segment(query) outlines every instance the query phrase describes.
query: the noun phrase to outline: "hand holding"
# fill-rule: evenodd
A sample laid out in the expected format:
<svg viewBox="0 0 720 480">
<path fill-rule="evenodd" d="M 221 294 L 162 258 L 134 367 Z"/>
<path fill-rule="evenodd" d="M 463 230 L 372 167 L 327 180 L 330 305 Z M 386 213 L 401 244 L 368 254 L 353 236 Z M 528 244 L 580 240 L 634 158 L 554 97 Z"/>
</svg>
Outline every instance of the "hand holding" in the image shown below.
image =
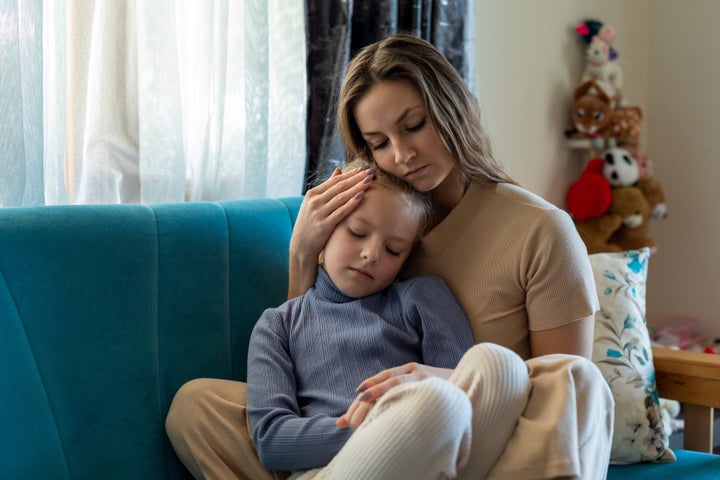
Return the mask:
<svg viewBox="0 0 720 480">
<path fill-rule="evenodd" d="M 357 389 L 358 395 L 345 414 L 338 418 L 336 425 L 341 428 L 348 428 L 357 429 L 364 420 L 378 399 L 392 388 L 403 383 L 421 380 L 430 377 L 449 378 L 452 373 L 451 369 L 432 367 L 414 362 L 411 362 L 400 366 L 384 370 L 373 376 L 363 381 Z"/>
</svg>

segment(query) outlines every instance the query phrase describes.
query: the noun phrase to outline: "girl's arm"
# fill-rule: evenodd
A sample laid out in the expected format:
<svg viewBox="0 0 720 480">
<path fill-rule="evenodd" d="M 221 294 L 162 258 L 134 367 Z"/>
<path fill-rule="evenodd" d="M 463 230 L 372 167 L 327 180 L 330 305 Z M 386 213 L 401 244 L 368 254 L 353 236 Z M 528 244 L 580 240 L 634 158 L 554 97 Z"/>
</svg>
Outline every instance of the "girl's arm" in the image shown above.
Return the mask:
<svg viewBox="0 0 720 480">
<path fill-rule="evenodd" d="M 290 242 L 290 254 L 288 298 L 293 298 L 305 293 L 315 282 L 319 256 L 335 226 L 345 218 L 359 203 L 364 192 L 370 185 L 375 169 L 358 169 L 343 173 L 337 168 L 328 180 L 308 191 L 301 205 Z"/>
<path fill-rule="evenodd" d="M 305 470 L 326 465 L 334 457 L 350 436 L 350 432 L 339 428 L 335 425 L 336 417 L 325 415 L 302 416 L 297 397 L 297 386 L 294 371 L 294 362 L 290 354 L 287 334 L 277 316 L 277 309 L 268 309 L 262 316 L 253 330 L 250 342 L 248 360 L 248 399 L 247 408 L 252 438 L 262 465 L 271 470 Z"/>
<path fill-rule="evenodd" d="M 341 428 L 357 429 L 365 418 L 378 399 L 393 387 L 401 384 L 420 380 L 431 377 L 436 377 L 448 379 L 452 373 L 454 369 L 433 367 L 413 362 L 384 370 L 362 382 L 358 389 L 358 395 L 351 405 L 347 412 L 337 419 L 336 425 Z"/>
<path fill-rule="evenodd" d="M 415 362 L 384 370 L 362 382 L 358 389 L 358 395 L 346 413 L 339 418 L 336 424 L 340 427 L 356 429 L 362 422 L 376 401 L 392 388 L 402 383 L 411 382 L 430 377 L 449 378 L 454 368 L 468 349 L 474 345 L 473 334 L 466 316 L 462 308 L 443 281 L 436 277 L 423 275 L 404 282 L 405 289 L 402 295 L 404 314 L 421 333 L 422 342 L 418 347 L 421 351 L 423 364 Z"/>
</svg>

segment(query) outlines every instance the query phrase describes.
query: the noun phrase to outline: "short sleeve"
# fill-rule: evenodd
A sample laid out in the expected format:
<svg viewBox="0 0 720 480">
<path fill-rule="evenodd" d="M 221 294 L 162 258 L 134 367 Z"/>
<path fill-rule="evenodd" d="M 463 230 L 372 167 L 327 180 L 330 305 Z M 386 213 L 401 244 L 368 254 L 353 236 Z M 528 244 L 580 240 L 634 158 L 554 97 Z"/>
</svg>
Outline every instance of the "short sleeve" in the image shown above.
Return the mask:
<svg viewBox="0 0 720 480">
<path fill-rule="evenodd" d="M 533 331 L 546 330 L 562 326 L 592 315 L 599 307 L 593 274 L 586 248 L 579 236 L 568 214 L 560 209 L 550 209 L 543 213 L 529 230 L 522 252 L 521 268 L 523 268 L 527 295 L 526 301 L 529 329 Z"/>
</svg>

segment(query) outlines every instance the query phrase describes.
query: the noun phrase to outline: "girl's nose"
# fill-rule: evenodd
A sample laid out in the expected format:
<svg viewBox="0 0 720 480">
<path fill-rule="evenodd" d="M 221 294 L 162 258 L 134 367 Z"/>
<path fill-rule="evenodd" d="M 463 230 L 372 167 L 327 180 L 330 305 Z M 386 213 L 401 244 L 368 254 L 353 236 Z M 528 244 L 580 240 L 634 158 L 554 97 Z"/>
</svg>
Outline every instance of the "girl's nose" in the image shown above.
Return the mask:
<svg viewBox="0 0 720 480">
<path fill-rule="evenodd" d="M 372 242 L 368 242 L 363 248 L 361 253 L 362 259 L 370 263 L 376 263 L 378 260 L 380 255 L 379 252 L 379 247 L 376 243 Z"/>
</svg>

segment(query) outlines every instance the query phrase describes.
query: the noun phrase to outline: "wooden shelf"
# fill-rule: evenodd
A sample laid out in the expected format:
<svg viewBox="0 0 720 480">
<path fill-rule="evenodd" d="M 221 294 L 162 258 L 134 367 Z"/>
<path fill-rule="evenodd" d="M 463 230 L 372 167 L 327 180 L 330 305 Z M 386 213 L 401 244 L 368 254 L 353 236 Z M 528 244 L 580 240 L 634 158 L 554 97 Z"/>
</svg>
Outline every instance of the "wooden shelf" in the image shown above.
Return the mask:
<svg viewBox="0 0 720 480">
<path fill-rule="evenodd" d="M 684 448 L 699 451 L 712 453 L 714 448 L 713 431 L 715 417 L 713 408 L 720 408 L 720 355 L 655 347 L 653 353 L 657 388 L 660 397 L 676 400 L 681 403 L 685 425 L 684 430 Z"/>
</svg>

